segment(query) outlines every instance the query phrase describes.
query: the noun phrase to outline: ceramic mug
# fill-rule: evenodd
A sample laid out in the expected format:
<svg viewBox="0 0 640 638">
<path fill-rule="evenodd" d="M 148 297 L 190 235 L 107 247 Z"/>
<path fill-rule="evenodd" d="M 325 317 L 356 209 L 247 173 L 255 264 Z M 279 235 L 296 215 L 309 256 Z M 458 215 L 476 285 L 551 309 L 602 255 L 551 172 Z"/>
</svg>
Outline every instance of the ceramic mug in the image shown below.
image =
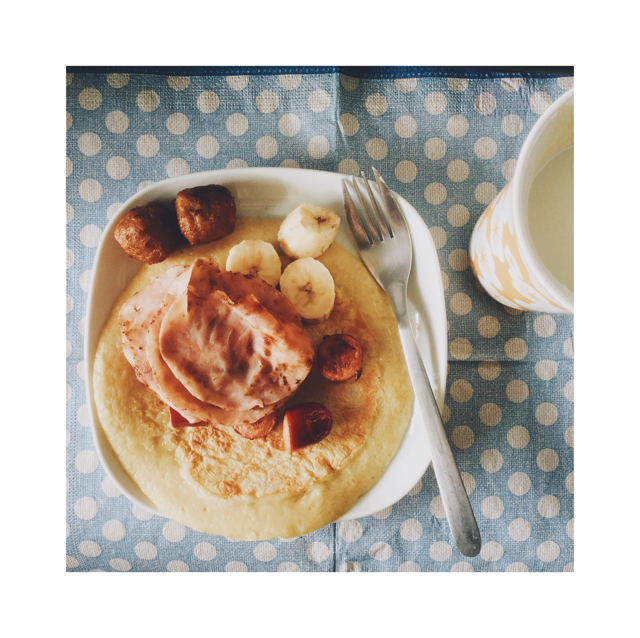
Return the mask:
<svg viewBox="0 0 640 638">
<path fill-rule="evenodd" d="M 533 127 L 522 148 L 514 176 L 479 218 L 472 233 L 469 254 L 473 271 L 485 291 L 502 304 L 519 309 L 539 312 L 572 314 L 574 310 L 573 287 L 573 178 L 574 90 L 571 89 L 548 108 Z"/>
</svg>

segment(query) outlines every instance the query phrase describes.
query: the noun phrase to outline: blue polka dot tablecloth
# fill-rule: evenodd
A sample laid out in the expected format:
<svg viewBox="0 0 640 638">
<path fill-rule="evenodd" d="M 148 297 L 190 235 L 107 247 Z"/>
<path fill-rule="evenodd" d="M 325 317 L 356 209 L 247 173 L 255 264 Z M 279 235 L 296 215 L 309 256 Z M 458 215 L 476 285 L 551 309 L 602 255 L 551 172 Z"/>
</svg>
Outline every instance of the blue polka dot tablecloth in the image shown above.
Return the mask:
<svg viewBox="0 0 640 638">
<path fill-rule="evenodd" d="M 513 75 L 400 67 L 367 73 L 338 69 L 212 69 L 208 70 L 70 69 L 67 75 L 67 347 L 67 571 L 334 571 L 573 572 L 573 438 L 573 317 L 516 311 L 498 304 L 478 288 L 466 254 L 474 222 L 514 173 L 518 155 L 528 133 L 545 109 L 573 85 L 573 77 L 531 74 Z M 88 420 L 82 340 L 88 287 L 97 245 L 104 228 L 119 206 L 138 190 L 167 177 L 224 167 L 287 166 L 354 174 L 373 166 L 420 212 L 438 248 L 448 314 L 449 368 L 444 411 L 445 426 L 484 540 L 480 555 L 470 560 L 459 553 L 450 535 L 432 467 L 402 501 L 372 516 L 323 528 L 293 541 L 245 542 L 199 533 L 133 505 L 108 478 L 97 457 Z"/>
</svg>

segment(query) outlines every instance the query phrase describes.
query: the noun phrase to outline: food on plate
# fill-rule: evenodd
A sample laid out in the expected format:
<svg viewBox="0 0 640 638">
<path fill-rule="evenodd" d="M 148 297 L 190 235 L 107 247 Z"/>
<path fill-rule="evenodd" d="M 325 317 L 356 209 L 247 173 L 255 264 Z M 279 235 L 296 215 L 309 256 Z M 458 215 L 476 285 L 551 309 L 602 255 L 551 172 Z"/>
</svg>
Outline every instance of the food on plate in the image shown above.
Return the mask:
<svg viewBox="0 0 640 638">
<path fill-rule="evenodd" d="M 230 250 L 226 263 L 226 271 L 259 277 L 274 287 L 279 283 L 280 279 L 282 266 L 280 258 L 272 244 L 261 240 L 244 240 Z"/>
<path fill-rule="evenodd" d="M 283 422 L 283 435 L 285 446 L 288 452 L 292 453 L 310 445 L 318 443 L 330 433 L 332 426 L 332 416 L 329 410 L 322 404 L 314 402 L 293 406 L 285 411 Z"/>
<path fill-rule="evenodd" d="M 164 261 L 173 251 L 177 246 L 180 234 L 175 215 L 172 211 L 160 204 L 153 202 L 130 210 L 117 224 L 114 231 L 114 237 L 128 255 L 137 260 L 149 264 L 155 264 Z"/>
<path fill-rule="evenodd" d="M 333 308 L 335 299 L 335 289 L 334 280 L 329 270 L 321 262 L 311 258 L 303 258 L 290 263 L 282 274 L 280 281 L 280 288 L 283 294 L 292 304 L 301 317 L 308 323 L 319 323 L 325 321 L 329 316 Z"/>
<path fill-rule="evenodd" d="M 219 185 L 206 185 L 182 190 L 177 194 L 174 204 L 180 229 L 183 235 L 192 245 L 208 243 L 223 238 L 234 231 L 236 217 L 236 208 L 234 199 L 230 191 L 226 187 Z"/>
<path fill-rule="evenodd" d="M 281 224 L 278 234 L 278 239 L 280 246 L 285 253 L 295 259 L 299 259 L 308 257 L 315 258 L 323 254 L 333 242 L 339 229 L 340 219 L 333 211 L 312 204 L 306 203 L 299 206 L 290 213 Z"/>
<path fill-rule="evenodd" d="M 350 335 L 344 334 L 337 334 L 324 337 L 317 350 L 317 365 L 321 375 L 332 381 L 346 381 L 353 378 L 359 379 L 362 373 L 362 349 L 357 339 Z"/>
<path fill-rule="evenodd" d="M 335 302 L 329 316 L 323 323 L 303 324 L 290 301 L 260 278 L 213 270 L 211 263 L 225 264 L 231 248 L 245 239 L 276 243 L 280 221 L 239 217 L 233 234 L 211 244 L 181 247 L 163 263 L 142 266 L 117 301 L 98 341 L 92 377 L 98 421 L 121 465 L 132 481 L 131 488 L 162 514 L 196 530 L 246 540 L 293 537 L 313 531 L 345 514 L 381 477 L 399 446 L 411 418 L 412 392 L 390 300 L 358 259 L 336 242 L 319 258 L 335 282 Z M 269 405 L 265 401 L 279 397 L 280 381 L 274 382 L 261 397 L 265 407 L 226 408 L 204 402 L 185 389 L 162 356 L 159 333 L 171 307 L 184 293 L 184 280 L 199 299 L 208 289 L 225 294 L 234 303 L 251 296 L 274 318 L 265 321 L 300 327 L 311 343 L 310 357 L 327 335 L 346 334 L 355 337 L 362 347 L 363 371 L 358 383 L 335 383 L 322 376 L 315 364 L 292 394 Z M 304 403 L 320 403 L 332 414 L 332 429 L 322 440 L 289 453 L 282 420 L 286 411 Z M 127 339 L 147 353 L 146 365 L 140 356 L 133 367 L 125 355 L 126 344 L 118 322 L 122 307 L 133 300 L 124 317 L 141 316 L 141 325 L 128 325 Z M 255 329 L 263 330 L 264 311 L 259 310 Z M 144 309 L 149 305 L 156 307 L 157 315 Z M 149 387 L 155 381 L 162 394 Z M 241 319 L 250 319 L 254 314 L 247 312 Z M 240 387 L 239 376 L 232 386 Z"/>
</svg>

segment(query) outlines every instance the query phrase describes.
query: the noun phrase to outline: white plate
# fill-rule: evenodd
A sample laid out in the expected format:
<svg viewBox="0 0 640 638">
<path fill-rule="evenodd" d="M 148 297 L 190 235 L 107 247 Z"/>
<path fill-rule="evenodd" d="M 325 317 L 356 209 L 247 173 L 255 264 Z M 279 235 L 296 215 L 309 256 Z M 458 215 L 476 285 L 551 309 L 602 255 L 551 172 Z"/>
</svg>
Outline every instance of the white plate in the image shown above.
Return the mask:
<svg viewBox="0 0 640 638">
<path fill-rule="evenodd" d="M 238 216 L 263 217 L 281 219 L 301 203 L 309 202 L 335 211 L 342 219 L 337 241 L 357 256 L 357 250 L 351 238 L 344 212 L 341 190 L 342 175 L 328 172 L 283 168 L 244 168 L 203 172 L 169 179 L 151 185 L 129 199 L 107 225 L 97 249 L 87 307 L 84 350 L 87 367 L 87 394 L 90 417 L 97 453 L 111 479 L 129 499 L 158 515 L 163 516 L 127 474 L 111 447 L 99 422 L 94 402 L 92 382 L 95 352 L 102 329 L 117 299 L 142 265 L 127 256 L 113 237 L 114 226 L 129 209 L 154 201 L 170 204 L 179 190 L 213 183 L 227 186 L 235 198 Z M 413 326 L 418 335 L 418 347 L 432 383 L 439 408 L 443 408 L 447 367 L 447 329 L 443 285 L 436 249 L 428 229 L 413 207 L 400 197 L 396 196 L 409 225 L 413 241 L 413 264 L 409 284 L 409 304 Z M 426 471 L 431 459 L 419 408 L 415 405 L 410 425 L 397 453 L 380 481 L 339 520 L 348 520 L 371 515 L 397 502 L 411 490 Z"/>
</svg>

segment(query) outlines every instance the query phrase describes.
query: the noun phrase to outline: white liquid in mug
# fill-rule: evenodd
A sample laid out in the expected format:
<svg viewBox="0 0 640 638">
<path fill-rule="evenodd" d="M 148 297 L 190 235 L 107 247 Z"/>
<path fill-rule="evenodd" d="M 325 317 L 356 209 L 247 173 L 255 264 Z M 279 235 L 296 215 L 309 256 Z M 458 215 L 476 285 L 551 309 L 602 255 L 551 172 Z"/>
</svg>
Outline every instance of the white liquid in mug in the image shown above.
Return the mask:
<svg viewBox="0 0 640 638">
<path fill-rule="evenodd" d="M 574 148 L 571 146 L 554 157 L 545 165 L 535 178 L 531 188 L 528 205 L 528 225 L 535 248 L 545 265 L 558 281 L 573 291 L 574 279 L 574 242 L 573 238 L 574 216 Z"/>
</svg>

